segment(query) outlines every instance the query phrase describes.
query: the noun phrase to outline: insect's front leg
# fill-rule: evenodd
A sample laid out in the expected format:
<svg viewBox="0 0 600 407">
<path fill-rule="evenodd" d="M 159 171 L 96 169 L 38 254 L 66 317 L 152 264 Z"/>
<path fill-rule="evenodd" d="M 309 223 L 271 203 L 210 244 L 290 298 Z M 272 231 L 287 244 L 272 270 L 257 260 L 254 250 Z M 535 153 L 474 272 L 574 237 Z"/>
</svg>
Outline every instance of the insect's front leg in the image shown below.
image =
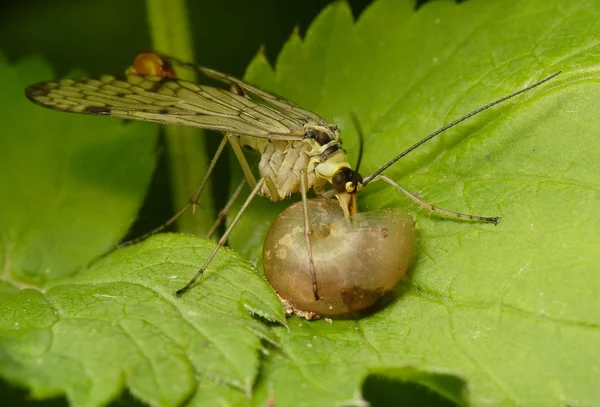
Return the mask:
<svg viewBox="0 0 600 407">
<path fill-rule="evenodd" d="M 377 175 L 372 181 L 381 180 L 389 184 L 415 202 L 420 206 L 430 212 L 436 212 L 451 217 L 457 218 L 497 224 L 500 222 L 500 217 L 489 217 L 467 214 L 457 212 L 441 208 L 438 207 L 421 199 L 405 189 L 393 180 L 385 175 Z"/>
<path fill-rule="evenodd" d="M 226 137 L 228 137 L 230 143 L 243 172 L 246 180 L 252 189 L 256 184 L 256 180 L 253 173 L 251 168 L 244 154 L 240 144 L 237 136 L 231 134 L 227 134 Z M 269 199 L 274 202 L 278 202 L 280 199 L 279 193 L 273 181 L 269 178 L 265 176 L 265 182 L 270 194 Z"/>
<path fill-rule="evenodd" d="M 315 267 L 312 250 L 310 239 L 312 232 L 310 228 L 308 211 L 307 196 L 307 190 L 308 180 L 306 171 L 302 170 L 300 174 L 301 190 L 302 202 L 303 206 L 304 222 L 304 230 L 307 253 L 309 261 L 312 283 L 313 292 L 315 300 L 319 300 L 320 296 L 318 295 L 316 275 Z"/>
<path fill-rule="evenodd" d="M 227 137 L 236 156 L 240 164 L 241 168 L 248 183 L 250 188 L 254 188 L 257 183 L 251 168 L 244 154 L 241 146 L 239 142 L 239 138 L 235 135 L 229 133 L 224 137 Z"/>
</svg>

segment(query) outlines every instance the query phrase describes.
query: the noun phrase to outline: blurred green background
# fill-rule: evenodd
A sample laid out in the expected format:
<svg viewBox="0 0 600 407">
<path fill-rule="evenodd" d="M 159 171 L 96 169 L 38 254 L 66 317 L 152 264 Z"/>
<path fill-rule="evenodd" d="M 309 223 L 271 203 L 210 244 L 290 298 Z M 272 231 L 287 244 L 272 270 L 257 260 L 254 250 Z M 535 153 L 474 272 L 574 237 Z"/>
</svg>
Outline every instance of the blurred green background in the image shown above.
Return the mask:
<svg viewBox="0 0 600 407">
<path fill-rule="evenodd" d="M 151 48 L 146 22 L 145 0 L 88 0 L 84 1 L 52 0 L 0 1 L 0 48 L 12 59 L 35 53 L 44 55 L 51 61 L 60 76 L 75 68 L 82 68 L 91 75 L 122 71 L 136 53 Z M 274 61 L 282 45 L 297 25 L 302 33 L 314 18 L 330 1 L 306 0 L 291 0 L 287 1 L 269 0 L 254 2 L 238 0 L 209 1 L 205 0 L 189 0 L 188 5 L 196 49 L 197 62 L 240 77 L 246 66 L 261 45 L 265 45 L 269 61 Z M 350 4 L 356 16 L 372 1 L 366 0 L 350 0 Z"/>
</svg>

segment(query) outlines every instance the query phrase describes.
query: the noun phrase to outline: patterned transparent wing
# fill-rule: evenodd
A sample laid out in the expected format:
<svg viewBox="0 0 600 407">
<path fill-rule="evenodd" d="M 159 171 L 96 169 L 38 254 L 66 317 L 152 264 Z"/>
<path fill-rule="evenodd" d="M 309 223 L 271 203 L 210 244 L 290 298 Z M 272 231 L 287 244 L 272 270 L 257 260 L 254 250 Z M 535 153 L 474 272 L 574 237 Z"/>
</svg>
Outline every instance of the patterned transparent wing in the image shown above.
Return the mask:
<svg viewBox="0 0 600 407">
<path fill-rule="evenodd" d="M 237 94 L 242 94 L 250 99 L 258 102 L 280 112 L 288 117 L 301 121 L 309 120 L 320 125 L 327 126 L 328 124 L 324 118 L 312 112 L 300 107 L 288 100 L 277 95 L 263 90 L 253 86 L 246 82 L 231 76 L 200 65 L 184 61 L 174 57 L 151 51 L 139 54 L 134 61 L 134 73 L 144 73 L 137 70 L 147 71 L 149 62 L 153 72 L 157 72 L 163 76 L 165 75 L 175 77 L 175 73 L 173 69 L 173 65 L 181 66 L 202 74 L 208 78 L 219 81 L 228 85 L 235 89 Z M 142 63 L 137 66 L 138 61 Z"/>
<path fill-rule="evenodd" d="M 233 84 L 238 86 L 249 96 L 255 100 L 259 100 L 265 104 L 271 106 L 275 109 L 285 113 L 289 117 L 298 120 L 308 119 L 316 123 L 327 126 L 327 121 L 319 115 L 300 107 L 288 100 L 275 94 L 262 90 L 236 78 L 211 69 L 197 65 L 193 65 L 193 68 L 210 78 L 229 84 Z"/>
<path fill-rule="evenodd" d="M 65 79 L 54 82 L 45 82 L 30 86 L 26 90 L 27 97 L 39 105 L 58 110 L 85 114 L 102 115 L 126 119 L 174 125 L 197 127 L 236 134 L 263 138 L 287 140 L 301 140 L 303 135 L 303 125 L 310 121 L 327 124 L 321 117 L 298 107 L 279 97 L 263 91 L 236 79 L 203 67 L 206 76 L 239 86 L 244 92 L 234 92 L 227 90 L 198 84 L 175 78 L 132 74 L 122 78 L 108 75 L 93 79 Z"/>
</svg>

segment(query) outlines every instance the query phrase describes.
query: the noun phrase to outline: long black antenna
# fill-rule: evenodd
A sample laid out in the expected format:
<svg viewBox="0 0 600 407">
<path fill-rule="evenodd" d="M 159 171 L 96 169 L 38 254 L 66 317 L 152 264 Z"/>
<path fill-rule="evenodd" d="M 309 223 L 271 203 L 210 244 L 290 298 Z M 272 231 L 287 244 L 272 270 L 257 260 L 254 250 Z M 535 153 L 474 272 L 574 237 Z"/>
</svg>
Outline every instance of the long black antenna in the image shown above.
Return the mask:
<svg viewBox="0 0 600 407">
<path fill-rule="evenodd" d="M 353 122 L 355 128 L 358 134 L 359 140 L 359 148 L 358 157 L 355 169 L 356 172 L 359 172 L 360 165 L 362 160 L 364 147 L 364 134 L 360 125 L 359 120 L 355 112 L 351 112 L 351 118 Z"/>
<path fill-rule="evenodd" d="M 383 172 L 400 159 L 426 142 L 430 140 L 446 130 L 475 115 L 496 105 L 521 94 L 541 85 L 559 75 L 562 71 L 559 71 L 536 83 L 518 91 L 494 101 L 469 113 L 432 133 L 413 145 L 391 160 L 375 172 L 366 178 L 363 183 L 363 186 L 365 186 Z"/>
</svg>

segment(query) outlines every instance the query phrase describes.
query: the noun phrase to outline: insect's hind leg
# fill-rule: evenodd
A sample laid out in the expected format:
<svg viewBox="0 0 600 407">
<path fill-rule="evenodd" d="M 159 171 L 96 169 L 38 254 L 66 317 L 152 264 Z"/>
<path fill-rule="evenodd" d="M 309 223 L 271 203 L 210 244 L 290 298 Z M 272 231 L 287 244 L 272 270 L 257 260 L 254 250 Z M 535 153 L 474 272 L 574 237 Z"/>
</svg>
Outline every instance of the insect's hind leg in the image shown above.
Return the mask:
<svg viewBox="0 0 600 407">
<path fill-rule="evenodd" d="M 402 187 L 392 179 L 384 175 L 377 175 L 374 180 L 381 180 L 389 184 L 415 202 L 420 206 L 430 212 L 436 212 L 451 217 L 457 218 L 497 224 L 500 222 L 500 217 L 488 217 L 466 214 L 453 211 L 441 208 L 424 201 Z"/>
<path fill-rule="evenodd" d="M 260 190 L 265 182 L 265 178 L 261 178 L 257 183 L 248 197 L 223 235 L 219 240 L 217 244 L 204 263 L 191 280 L 185 286 L 174 293 L 175 297 L 179 297 L 191 289 L 198 279 L 204 272 L 221 247 L 225 245 L 226 241 L 242 215 L 248 207 L 251 202 Z"/>
<path fill-rule="evenodd" d="M 198 203 L 199 197 L 205 187 L 208 180 L 213 171 L 220 156 L 226 144 L 228 139 L 227 135 L 225 135 L 218 147 L 210 163 L 201 183 L 185 205 L 176 213 L 164 223 L 151 231 L 136 238 L 123 243 L 119 246 L 125 246 L 136 243 L 143 240 L 164 230 L 174 223 L 184 213 L 191 207 L 193 212 L 195 212 L 195 208 Z"/>
<path fill-rule="evenodd" d="M 315 300 L 319 301 L 320 297 L 318 293 L 316 275 L 315 267 L 310 239 L 312 232 L 310 228 L 309 217 L 308 213 L 307 188 L 308 183 L 306 171 L 301 171 L 300 177 L 304 219 L 304 231 L 307 253 L 309 261 L 312 283 L 312 287 Z"/>
<path fill-rule="evenodd" d="M 238 186 L 224 207 L 219 212 L 217 218 L 205 237 L 209 238 L 213 235 L 226 218 L 233 205 L 241 193 L 243 187 L 247 182 L 251 189 L 256 186 L 257 182 L 253 174 L 256 164 L 250 166 L 243 152 L 237 136 L 230 134 L 226 134 L 225 138 L 228 140 L 244 174 L 244 178 Z M 268 186 L 270 192 L 273 193 L 274 184 L 269 178 L 265 178 L 266 185 Z M 279 197 L 276 193 L 275 198 Z M 275 201 L 278 199 L 271 199 Z"/>
<path fill-rule="evenodd" d="M 235 202 L 239 197 L 247 180 L 243 179 L 238 186 L 224 207 L 219 212 L 217 218 L 209 231 L 206 236 L 206 238 L 211 238 L 218 228 L 223 222 L 227 217 L 228 214 L 232 207 Z"/>
</svg>

